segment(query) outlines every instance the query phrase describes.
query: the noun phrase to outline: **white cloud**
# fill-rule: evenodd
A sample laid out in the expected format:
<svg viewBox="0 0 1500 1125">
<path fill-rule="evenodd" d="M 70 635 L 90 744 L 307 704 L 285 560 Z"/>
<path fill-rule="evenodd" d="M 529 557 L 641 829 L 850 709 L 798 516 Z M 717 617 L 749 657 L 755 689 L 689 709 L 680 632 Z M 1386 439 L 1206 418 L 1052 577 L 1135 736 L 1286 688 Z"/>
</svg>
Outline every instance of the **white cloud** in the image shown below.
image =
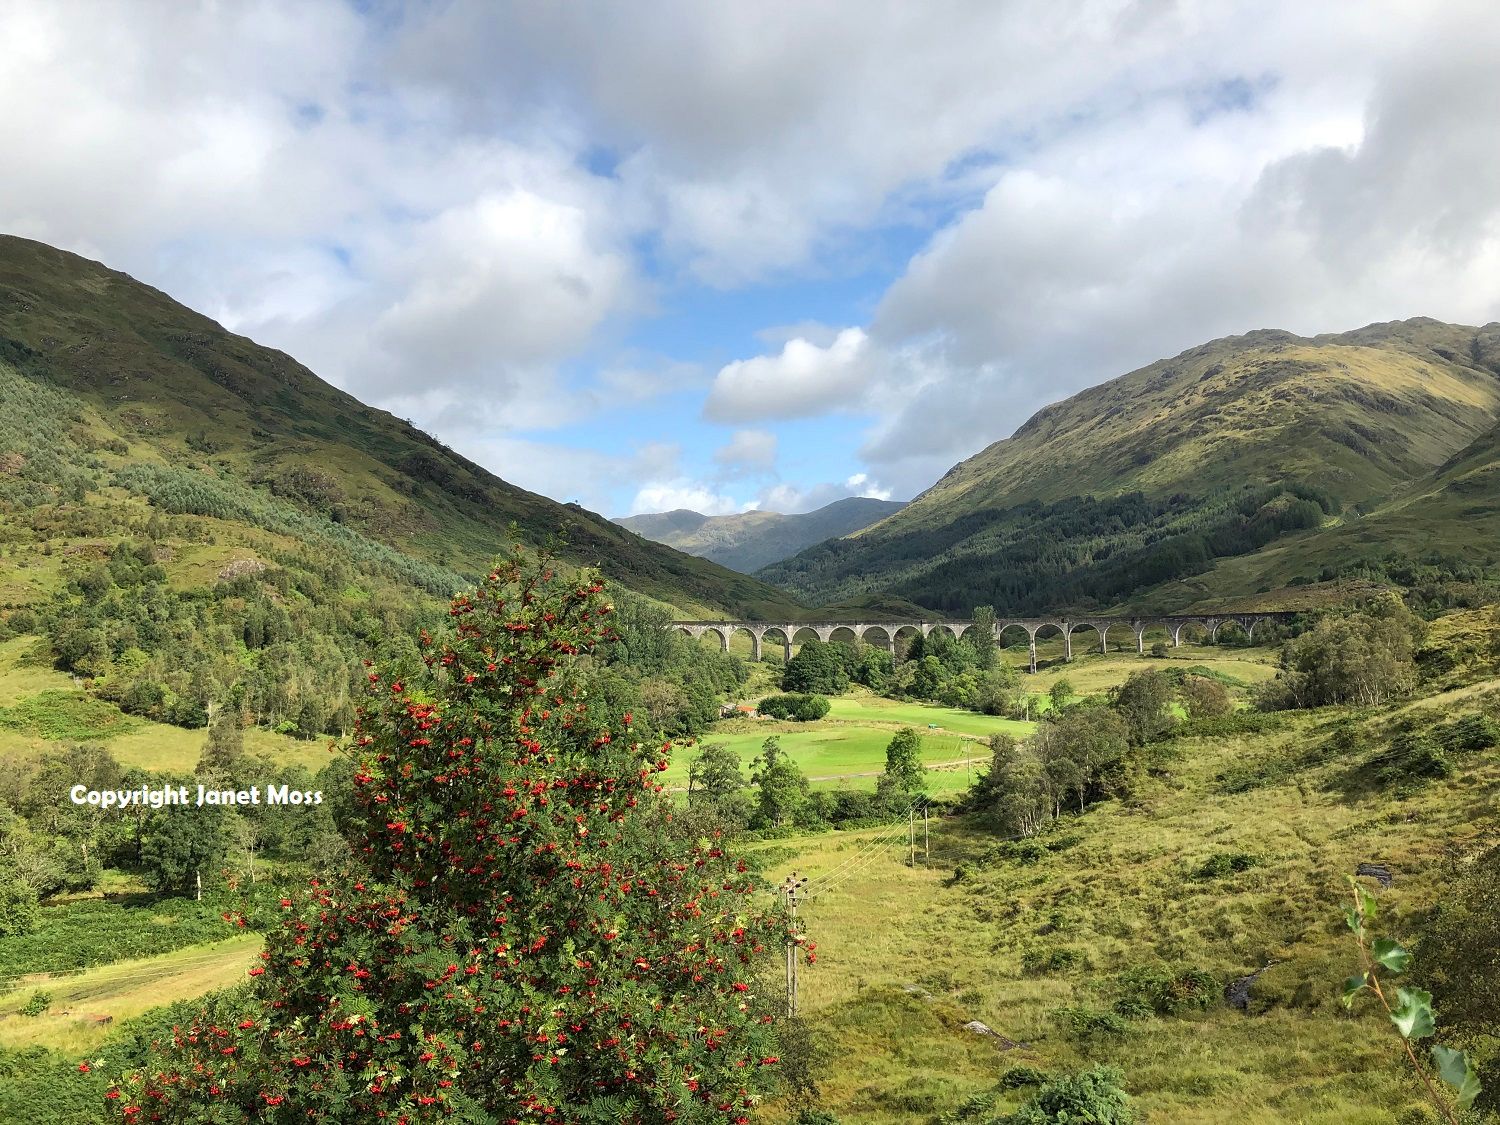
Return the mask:
<svg viewBox="0 0 1500 1125">
<path fill-rule="evenodd" d="M 907 496 L 1050 400 L 1219 334 L 1273 326 L 1314 333 L 1415 313 L 1475 322 L 1500 317 L 1500 31 L 1489 0 L 1334 4 L 1121 0 L 942 0 L 926 5 L 690 3 L 582 8 L 470 0 L 377 12 L 333 0 L 266 0 L 253 6 L 99 3 L 87 7 L 19 0 L 0 6 L 0 150 L 16 155 L 0 179 L 0 227 L 99 257 L 296 356 L 347 388 L 412 416 L 498 471 L 556 495 L 609 495 L 621 481 L 724 508 L 723 481 L 693 482 L 666 459 L 531 446 L 513 435 L 682 391 L 706 395 L 704 417 L 736 425 L 849 411 L 875 418 L 858 454 L 877 487 Z M 763 354 L 723 364 L 725 343 L 697 325 L 683 334 L 688 357 L 621 355 L 632 322 L 690 285 L 845 281 L 898 272 L 888 291 L 825 301 L 806 314 L 836 320 L 766 329 Z M 779 481 L 751 503 L 789 507 L 852 484 Z M 908 262 L 884 262 L 880 227 L 902 224 L 894 245 L 922 244 Z"/>
<path fill-rule="evenodd" d="M 718 371 L 703 411 L 710 420 L 723 421 L 800 418 L 831 410 L 858 408 L 866 391 L 882 374 L 883 357 L 871 348 L 865 332 L 859 328 L 845 328 L 825 347 L 799 337 L 786 342 L 779 353 L 731 362 Z"/>
<path fill-rule="evenodd" d="M 671 481 L 651 483 L 638 490 L 630 505 L 629 515 L 664 512 L 682 509 L 692 510 L 704 515 L 723 515 L 745 510 L 745 506 L 731 497 L 685 478 L 678 478 Z"/>
<path fill-rule="evenodd" d="M 726 474 L 740 475 L 773 471 L 776 465 L 778 442 L 776 435 L 768 431 L 751 429 L 742 429 L 734 432 L 729 441 L 714 451 L 713 458 Z"/>
<path fill-rule="evenodd" d="M 558 363 L 582 352 L 613 320 L 649 305 L 650 293 L 625 245 L 631 233 L 612 184 L 580 168 L 567 130 L 471 132 L 455 118 L 451 98 L 430 89 L 388 81 L 379 68 L 391 29 L 339 2 L 270 2 L 245 9 L 154 4 L 91 4 L 87 20 L 69 5 L 15 3 L 0 8 L 0 35 L 8 54 L 0 75 L 0 147 L 25 154 L 0 179 L 0 227 L 104 259 L 210 313 L 231 328 L 289 351 L 324 376 L 364 398 L 427 418 L 442 417 L 459 398 L 503 430 L 542 416 L 569 416 L 553 379 Z"/>
<path fill-rule="evenodd" d="M 893 493 L 892 489 L 880 487 L 865 473 L 857 473 L 852 475 L 844 482 L 844 486 L 852 496 L 885 500 L 890 500 Z"/>
<path fill-rule="evenodd" d="M 1271 326 L 1313 335 L 1416 314 L 1478 324 L 1500 317 L 1500 152 L 1482 140 L 1500 130 L 1500 78 L 1491 62 L 1500 50 L 1500 29 L 1491 21 L 1465 19 L 1462 4 L 1445 19 L 1419 18 L 1371 44 L 1359 81 L 1329 84 L 1293 53 L 1254 107 L 1202 120 L 1191 99 L 1171 99 L 1081 122 L 1000 174 L 981 202 L 934 237 L 885 295 L 868 329 L 872 348 L 925 355 L 932 378 L 871 429 L 861 452 L 868 463 L 903 490 L 922 488 L 956 460 L 1007 434 L 1042 404 L 1218 336 Z M 1266 56 L 1266 43 L 1251 34 L 1241 58 Z"/>
</svg>

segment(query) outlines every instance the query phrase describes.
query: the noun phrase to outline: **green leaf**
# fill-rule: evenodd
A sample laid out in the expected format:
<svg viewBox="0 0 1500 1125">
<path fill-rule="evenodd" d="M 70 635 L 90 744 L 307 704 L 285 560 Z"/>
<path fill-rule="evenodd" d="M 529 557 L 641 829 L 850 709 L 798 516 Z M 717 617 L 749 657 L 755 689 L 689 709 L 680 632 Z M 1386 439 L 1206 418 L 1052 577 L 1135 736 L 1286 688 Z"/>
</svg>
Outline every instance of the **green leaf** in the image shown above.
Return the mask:
<svg viewBox="0 0 1500 1125">
<path fill-rule="evenodd" d="M 1368 986 L 1367 977 L 1363 974 L 1357 974 L 1347 978 L 1343 985 L 1341 998 L 1346 1008 L 1352 1008 L 1355 997 Z"/>
<path fill-rule="evenodd" d="M 1458 1109 L 1467 1109 L 1482 1090 L 1474 1069 L 1463 1051 L 1435 1044 L 1432 1048 L 1432 1055 L 1439 1074 L 1443 1081 L 1456 1090 Z"/>
<path fill-rule="evenodd" d="M 1360 902 L 1360 909 L 1366 922 L 1372 921 L 1376 918 L 1378 911 L 1377 901 L 1371 892 L 1361 884 L 1357 889 Z"/>
<path fill-rule="evenodd" d="M 1363 919 L 1357 910 L 1353 908 L 1349 908 L 1345 912 L 1346 923 L 1349 929 L 1357 936 L 1363 936 L 1364 929 L 1363 924 Z"/>
<path fill-rule="evenodd" d="M 1372 954 L 1375 961 L 1394 973 L 1404 973 L 1411 960 L 1411 954 L 1392 938 L 1380 938 L 1373 943 Z"/>
<path fill-rule="evenodd" d="M 1431 994 L 1425 990 L 1400 988 L 1397 994 L 1398 1004 L 1390 1013 L 1390 1018 L 1405 1039 L 1416 1041 L 1431 1035 L 1435 1032 L 1435 1020 L 1431 1005 Z"/>
</svg>

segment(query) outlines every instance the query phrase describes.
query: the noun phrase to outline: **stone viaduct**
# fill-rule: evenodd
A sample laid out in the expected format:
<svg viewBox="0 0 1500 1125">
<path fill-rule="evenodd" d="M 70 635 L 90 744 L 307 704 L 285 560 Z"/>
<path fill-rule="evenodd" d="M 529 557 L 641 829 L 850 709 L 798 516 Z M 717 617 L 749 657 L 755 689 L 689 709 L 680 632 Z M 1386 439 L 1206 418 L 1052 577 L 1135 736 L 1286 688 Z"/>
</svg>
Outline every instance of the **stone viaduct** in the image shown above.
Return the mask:
<svg viewBox="0 0 1500 1125">
<path fill-rule="evenodd" d="M 1005 645 L 1005 632 L 1020 629 L 1027 637 L 1031 671 L 1036 671 L 1038 635 L 1051 636 L 1053 631 L 1063 638 L 1065 659 L 1072 661 L 1074 631 L 1090 628 L 1097 634 L 1100 652 L 1107 652 L 1110 631 L 1133 635 L 1138 653 L 1144 652 L 1144 634 L 1152 628 L 1164 629 L 1175 647 L 1181 645 L 1185 628 L 1195 625 L 1211 641 L 1216 641 L 1220 629 L 1231 623 L 1245 630 L 1252 639 L 1257 625 L 1288 620 L 1296 615 L 1284 611 L 1243 614 L 1138 616 L 1134 617 L 1086 616 L 996 620 L 994 631 L 997 644 Z M 696 639 L 711 633 L 718 637 L 723 651 L 728 651 L 730 636 L 741 630 L 750 635 L 754 659 L 759 659 L 768 634 L 780 634 L 771 642 L 783 645 L 786 659 L 791 659 L 794 643 L 801 644 L 804 632 L 822 641 L 855 640 L 879 646 L 894 654 L 897 638 L 903 634 L 926 636 L 935 629 L 944 629 L 957 639 L 976 625 L 970 620 L 863 622 L 814 622 L 792 623 L 724 621 L 673 621 L 671 627 Z"/>
</svg>

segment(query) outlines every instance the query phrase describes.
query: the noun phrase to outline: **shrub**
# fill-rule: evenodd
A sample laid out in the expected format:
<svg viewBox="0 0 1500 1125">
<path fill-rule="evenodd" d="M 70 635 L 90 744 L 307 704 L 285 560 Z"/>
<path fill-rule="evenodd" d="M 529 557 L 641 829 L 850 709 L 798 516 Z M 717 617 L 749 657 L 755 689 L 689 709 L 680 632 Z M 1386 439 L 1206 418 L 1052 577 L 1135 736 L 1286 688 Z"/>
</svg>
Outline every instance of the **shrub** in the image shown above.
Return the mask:
<svg viewBox="0 0 1500 1125">
<path fill-rule="evenodd" d="M 1090 1038 L 1101 1035 L 1123 1035 L 1128 1029 L 1128 1025 L 1117 1013 L 1080 1006 L 1071 1006 L 1053 1010 L 1050 1014 L 1053 1019 L 1078 1038 Z"/>
<path fill-rule="evenodd" d="M 1204 861 L 1194 873 L 1194 877 L 1201 880 L 1218 878 L 1248 870 L 1258 865 L 1260 861 L 1258 857 L 1248 853 L 1238 852 L 1228 852 L 1217 854 Z"/>
<path fill-rule="evenodd" d="M 1127 995 L 1117 999 L 1112 1006 L 1112 1010 L 1123 1018 L 1130 1020 L 1146 1018 L 1156 1013 L 1149 1003 L 1137 996 Z"/>
<path fill-rule="evenodd" d="M 1087 959 L 1082 951 L 1069 947 L 1061 947 L 1045 950 L 1031 950 L 1022 955 L 1022 970 L 1029 975 L 1039 975 L 1063 972 L 1081 967 L 1087 967 Z"/>
<path fill-rule="evenodd" d="M 1001 1075 L 997 1083 L 998 1087 L 1002 1089 L 1016 1089 L 1029 1086 L 1039 1086 L 1046 1082 L 1048 1078 L 1046 1073 L 1033 1067 L 1023 1065 L 1009 1069 Z"/>
<path fill-rule="evenodd" d="M 1375 779 L 1380 788 L 1403 789 L 1417 787 L 1429 781 L 1450 777 L 1455 770 L 1443 748 L 1431 734 L 1419 731 L 1400 732 L 1393 738 L 1389 749 L 1373 758 L 1368 764 L 1375 767 Z"/>
<path fill-rule="evenodd" d="M 785 693 L 764 698 L 757 704 L 757 710 L 761 715 L 791 721 L 814 721 L 826 716 L 830 708 L 829 700 L 824 696 L 813 694 Z"/>
<path fill-rule="evenodd" d="M 28 1017 L 39 1017 L 46 1012 L 52 1001 L 52 997 L 50 993 L 43 991 L 37 991 L 30 996 L 25 1004 L 20 1010 L 20 1015 Z"/>
<path fill-rule="evenodd" d="M 797 721 L 803 722 L 819 720 L 826 716 L 830 709 L 830 702 L 825 696 L 810 694 L 802 697 L 795 709 L 793 717 Z"/>
<path fill-rule="evenodd" d="M 1130 1105 L 1130 1099 L 1121 1086 L 1123 1077 L 1119 1069 L 1097 1066 L 1089 1070 L 1047 1081 L 1020 1110 L 1006 1118 L 1007 1125 L 1114 1125 L 1131 1125 L 1136 1119 Z"/>
<path fill-rule="evenodd" d="M 1221 995 L 1221 982 L 1215 975 L 1197 967 L 1179 968 L 1135 967 L 1121 974 L 1116 981 L 1122 994 L 1114 1009 L 1124 1015 L 1122 1008 L 1163 1016 L 1177 1016 L 1189 1011 L 1204 1010 L 1216 1003 Z"/>
<path fill-rule="evenodd" d="M 1452 752 L 1471 752 L 1491 748 L 1500 744 L 1500 723 L 1486 716 L 1478 714 L 1469 714 L 1440 727 L 1434 732 L 1443 749 Z"/>
<path fill-rule="evenodd" d="M 1170 732 L 1174 738 L 1201 737 L 1223 738 L 1237 735 L 1266 733 L 1284 729 L 1286 721 L 1283 717 L 1272 712 L 1243 710 L 1230 712 L 1223 715 L 1190 719 L 1177 725 Z"/>
</svg>

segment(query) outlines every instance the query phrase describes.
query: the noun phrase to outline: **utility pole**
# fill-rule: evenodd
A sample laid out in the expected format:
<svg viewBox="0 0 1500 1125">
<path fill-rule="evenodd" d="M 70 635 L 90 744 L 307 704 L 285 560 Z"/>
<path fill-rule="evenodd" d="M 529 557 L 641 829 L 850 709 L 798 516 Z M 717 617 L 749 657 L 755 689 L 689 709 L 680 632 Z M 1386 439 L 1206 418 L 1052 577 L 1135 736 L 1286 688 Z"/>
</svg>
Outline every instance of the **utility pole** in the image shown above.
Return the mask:
<svg viewBox="0 0 1500 1125">
<path fill-rule="evenodd" d="M 794 871 L 783 883 L 779 889 L 787 908 L 789 925 L 785 946 L 785 961 L 787 1004 L 787 1013 L 790 1018 L 796 1016 L 798 1009 L 798 990 L 796 944 L 791 931 L 795 923 L 798 891 L 808 882 L 807 878 L 798 876 Z"/>
</svg>

